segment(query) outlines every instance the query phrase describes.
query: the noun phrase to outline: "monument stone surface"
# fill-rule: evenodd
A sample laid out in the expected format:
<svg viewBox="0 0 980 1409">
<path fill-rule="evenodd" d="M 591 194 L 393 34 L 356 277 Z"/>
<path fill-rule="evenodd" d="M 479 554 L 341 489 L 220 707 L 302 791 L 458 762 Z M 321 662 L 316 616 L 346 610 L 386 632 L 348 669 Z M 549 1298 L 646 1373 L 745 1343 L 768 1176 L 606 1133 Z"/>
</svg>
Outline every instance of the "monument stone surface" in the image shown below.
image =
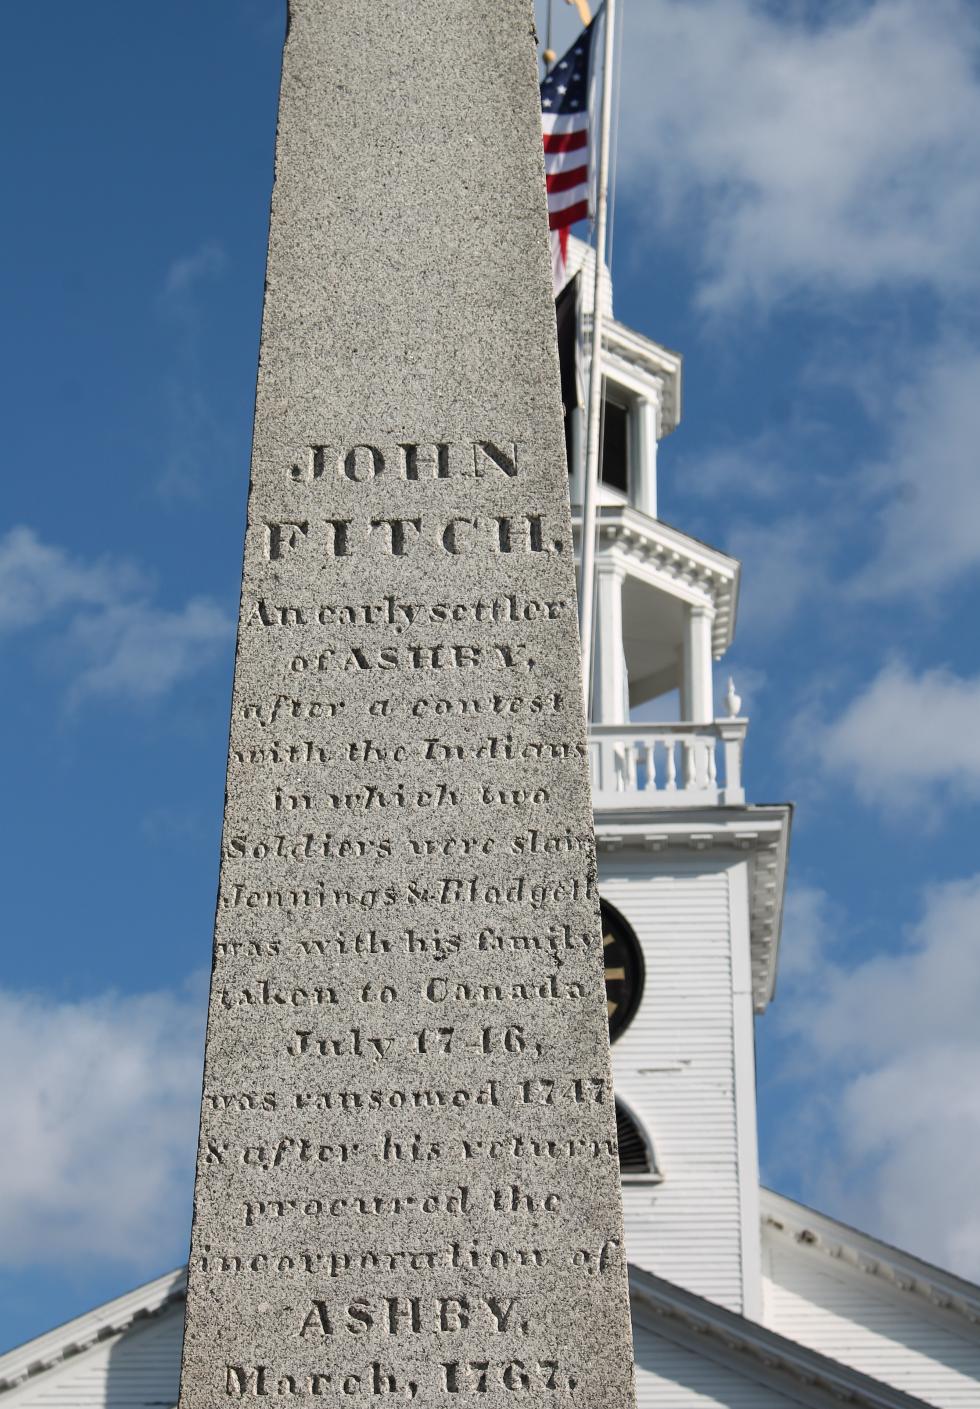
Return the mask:
<svg viewBox="0 0 980 1409">
<path fill-rule="evenodd" d="M 632 1360 L 601 948 L 530 0 L 291 0 L 283 69 L 235 678 L 180 1402 L 184 1409 L 242 1400 L 623 1407 L 632 1403 Z"/>
</svg>

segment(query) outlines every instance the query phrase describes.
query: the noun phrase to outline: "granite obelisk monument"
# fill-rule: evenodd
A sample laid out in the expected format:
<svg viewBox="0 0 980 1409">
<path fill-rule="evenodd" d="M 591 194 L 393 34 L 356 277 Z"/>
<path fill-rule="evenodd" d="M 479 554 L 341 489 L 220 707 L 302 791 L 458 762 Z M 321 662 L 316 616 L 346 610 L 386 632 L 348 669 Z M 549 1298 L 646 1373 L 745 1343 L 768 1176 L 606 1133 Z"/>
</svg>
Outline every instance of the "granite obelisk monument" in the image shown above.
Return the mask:
<svg viewBox="0 0 980 1409">
<path fill-rule="evenodd" d="M 281 92 L 233 703 L 180 1401 L 182 1409 L 240 1400 L 570 1405 L 623 1409 L 632 1402 L 632 1362 L 577 631 L 573 557 L 549 261 L 531 0 L 290 0 Z"/>
</svg>

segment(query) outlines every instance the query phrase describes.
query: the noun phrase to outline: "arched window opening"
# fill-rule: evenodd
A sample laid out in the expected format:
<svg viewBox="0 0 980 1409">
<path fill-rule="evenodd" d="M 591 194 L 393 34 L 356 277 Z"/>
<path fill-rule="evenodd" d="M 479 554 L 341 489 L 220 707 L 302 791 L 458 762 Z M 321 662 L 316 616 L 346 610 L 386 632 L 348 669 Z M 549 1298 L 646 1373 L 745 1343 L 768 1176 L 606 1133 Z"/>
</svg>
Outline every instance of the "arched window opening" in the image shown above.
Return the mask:
<svg viewBox="0 0 980 1409">
<path fill-rule="evenodd" d="M 622 1103 L 617 1100 L 615 1106 L 618 1150 L 621 1174 L 626 1175 L 646 1174 L 651 1175 L 658 1173 L 647 1141 L 638 1124 Z"/>
</svg>

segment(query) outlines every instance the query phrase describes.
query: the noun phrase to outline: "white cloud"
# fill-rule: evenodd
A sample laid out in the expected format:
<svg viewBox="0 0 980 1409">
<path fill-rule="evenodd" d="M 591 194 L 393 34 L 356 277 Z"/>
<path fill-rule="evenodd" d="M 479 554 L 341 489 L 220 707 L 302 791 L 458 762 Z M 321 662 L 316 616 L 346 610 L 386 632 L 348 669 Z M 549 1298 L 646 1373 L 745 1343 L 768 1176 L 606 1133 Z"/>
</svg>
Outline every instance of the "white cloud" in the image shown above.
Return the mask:
<svg viewBox="0 0 980 1409">
<path fill-rule="evenodd" d="M 174 612 L 141 602 L 123 603 L 107 608 L 96 617 L 80 615 L 73 623 L 71 637 L 81 663 L 73 683 L 71 697 L 74 703 L 93 695 L 144 701 L 161 697 L 183 680 L 213 663 L 230 637 L 230 622 L 223 611 L 207 599 L 193 599 Z"/>
<path fill-rule="evenodd" d="M 172 307 L 179 306 L 187 309 L 186 297 L 194 287 L 202 281 L 220 274 L 224 270 L 226 261 L 223 249 L 214 242 L 207 242 L 190 254 L 174 260 L 168 268 L 164 282 L 163 298 Z"/>
<path fill-rule="evenodd" d="M 673 484 L 682 485 L 686 493 L 702 498 L 715 500 L 724 495 L 729 503 L 744 502 L 748 499 L 768 500 L 774 498 L 789 487 L 786 470 L 788 432 L 785 425 L 770 428 L 746 442 L 720 444 L 698 452 L 696 456 L 681 455 L 671 463 L 670 479 Z"/>
<path fill-rule="evenodd" d="M 948 794 L 975 797 L 980 793 L 980 677 L 962 678 L 945 669 L 932 669 L 915 676 L 900 660 L 886 665 L 832 722 L 820 724 L 810 718 L 794 729 L 794 737 L 824 769 L 847 779 L 868 804 L 906 809 L 934 803 Z"/>
<path fill-rule="evenodd" d="M 176 684 L 219 659 L 232 631 L 232 624 L 220 607 L 205 598 L 193 599 L 175 609 L 158 607 L 149 597 L 146 581 L 132 565 L 105 557 L 90 563 L 42 540 L 31 528 L 20 526 L 0 538 L 0 632 L 47 627 L 57 648 L 53 653 L 70 672 L 69 699 L 76 704 L 90 695 L 145 701 L 161 697 Z"/>
<path fill-rule="evenodd" d="M 164 464 L 156 486 L 163 499 L 196 500 L 202 496 L 211 480 L 228 466 L 231 437 L 202 388 L 205 379 L 196 349 L 180 353 L 174 370 L 162 391 L 169 423 Z"/>
<path fill-rule="evenodd" d="M 814 891 L 803 902 L 803 928 L 813 921 L 807 962 L 788 974 L 788 1003 L 776 1009 L 776 1018 L 814 1094 L 813 1099 L 796 1102 L 806 1121 L 830 1124 L 825 1139 L 807 1135 L 817 1153 L 807 1181 L 810 1191 L 831 1189 L 835 1214 L 968 1276 L 980 1276 L 980 1216 L 976 1204 L 975 1176 L 980 1158 L 980 1028 L 980 874 L 931 888 L 926 894 L 921 917 L 902 947 L 850 966 L 833 956 L 844 951 L 831 902 Z"/>
<path fill-rule="evenodd" d="M 980 1042 L 940 1043 L 907 1054 L 897 1053 L 872 1072 L 854 1080 L 846 1091 L 840 1120 L 848 1129 L 849 1165 L 874 1170 L 866 1188 L 853 1187 L 849 1201 L 854 1221 L 873 1220 L 889 1240 L 974 1279 L 980 1276 L 980 1213 L 976 1198 L 976 1171 L 980 1164 Z"/>
<path fill-rule="evenodd" d="M 740 639 L 748 634 L 768 636 L 786 626 L 808 598 L 820 603 L 826 578 L 827 524 L 816 521 L 812 515 L 793 514 L 763 522 L 743 521 L 735 524 L 727 537 L 726 548 L 745 565 L 740 591 L 739 614 Z"/>
<path fill-rule="evenodd" d="M 722 446 L 678 464 L 687 492 L 734 501 L 768 500 L 771 507 L 751 520 L 735 521 L 726 546 L 746 563 L 741 622 L 770 631 L 789 622 L 809 592 L 824 607 L 831 601 L 850 610 L 903 598 L 930 605 L 937 595 L 980 569 L 980 350 L 949 336 L 919 353 L 913 370 L 887 375 L 887 365 L 876 365 L 873 376 L 850 367 L 846 385 L 859 393 L 865 414 L 879 429 L 884 447 L 875 460 L 849 470 L 847 476 L 826 474 L 831 439 L 827 431 L 795 423 L 762 433 L 744 447 Z M 805 472 L 809 489 L 819 489 L 806 513 L 780 512 L 789 496 L 800 493 L 800 474 Z M 824 569 L 833 554 L 842 568 L 831 577 Z M 852 565 L 859 551 L 864 560 L 856 570 Z"/>
<path fill-rule="evenodd" d="M 227 463 L 231 443 L 227 427 L 214 409 L 209 395 L 204 341 L 207 285 L 222 274 L 227 263 L 223 248 L 212 241 L 173 261 L 166 273 L 159 299 L 160 312 L 173 330 L 175 338 L 172 367 L 162 392 L 169 423 L 166 457 L 157 488 L 166 497 L 197 499 L 217 468 Z"/>
<path fill-rule="evenodd" d="M 864 490 L 882 499 L 875 521 L 875 545 L 869 562 L 852 584 L 858 595 L 874 600 L 928 592 L 944 587 L 980 565 L 980 395 L 980 352 L 953 341 L 920 356 L 888 407 L 878 406 L 878 414 L 889 426 L 888 449 L 879 462 L 863 471 Z"/>
<path fill-rule="evenodd" d="M 840 1063 L 877 1063 L 925 1046 L 980 1042 L 976 1019 L 980 1006 L 980 879 L 979 873 L 966 880 L 948 882 L 927 890 L 921 920 L 912 928 L 904 948 L 875 955 L 853 969 L 839 963 L 823 949 L 815 997 L 798 999 L 788 1022 L 806 1031 L 811 1044 L 825 1059 Z"/>
<path fill-rule="evenodd" d="M 13 631 L 34 625 L 57 611 L 85 607 L 106 607 L 121 595 L 130 595 L 141 587 L 141 577 L 133 566 L 104 557 L 89 563 L 54 545 L 43 543 L 30 527 L 19 526 L 10 530 L 0 541 L 0 632 Z"/>
<path fill-rule="evenodd" d="M 825 962 L 833 925 L 833 914 L 830 899 L 820 887 L 809 885 L 794 885 L 789 890 L 785 900 L 783 928 L 779 952 L 779 981 L 793 983 L 812 975 Z"/>
<path fill-rule="evenodd" d="M 93 1258 L 117 1260 L 133 1268 L 151 1269 L 173 1254 L 189 1227 L 191 1186 L 199 1105 L 205 1002 L 201 980 L 184 991 L 64 1001 L 0 990 L 0 1066 L 12 1077 L 5 1083 L 4 1114 L 6 1158 L 0 1162 L 0 1259 L 9 1266 L 48 1261 L 65 1268 Z"/>
<path fill-rule="evenodd" d="M 779 9 L 750 0 L 647 0 L 628 9 L 625 20 L 620 151 L 624 177 L 648 189 L 651 218 L 701 231 L 702 304 L 720 309 L 751 300 L 763 306 L 789 294 L 861 292 L 899 281 L 928 284 L 948 294 L 976 283 L 975 232 L 980 222 L 980 89 L 974 67 L 980 41 L 980 15 L 963 0 L 883 0 L 827 6 L 815 22 L 804 21 L 797 6 Z"/>
</svg>

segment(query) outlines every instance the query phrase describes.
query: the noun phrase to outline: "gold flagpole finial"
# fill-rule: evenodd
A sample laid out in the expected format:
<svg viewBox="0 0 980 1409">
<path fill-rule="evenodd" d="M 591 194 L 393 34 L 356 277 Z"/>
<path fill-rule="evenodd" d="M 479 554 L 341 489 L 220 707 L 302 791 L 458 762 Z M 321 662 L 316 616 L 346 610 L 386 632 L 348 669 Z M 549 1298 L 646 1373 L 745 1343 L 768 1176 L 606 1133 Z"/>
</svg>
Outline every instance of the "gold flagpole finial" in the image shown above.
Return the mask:
<svg viewBox="0 0 980 1409">
<path fill-rule="evenodd" d="M 583 26 L 587 26 L 591 23 L 592 17 L 589 3 L 585 0 L 566 0 L 566 3 L 575 5 L 581 22 Z"/>
</svg>

